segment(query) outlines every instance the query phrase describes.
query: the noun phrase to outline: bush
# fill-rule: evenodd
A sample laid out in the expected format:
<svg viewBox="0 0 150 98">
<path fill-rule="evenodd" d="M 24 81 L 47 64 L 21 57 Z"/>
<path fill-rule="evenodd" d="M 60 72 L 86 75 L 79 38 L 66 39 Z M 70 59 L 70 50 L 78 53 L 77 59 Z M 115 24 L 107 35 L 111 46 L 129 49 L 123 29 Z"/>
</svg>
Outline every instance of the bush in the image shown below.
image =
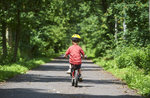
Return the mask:
<svg viewBox="0 0 150 98">
<path fill-rule="evenodd" d="M 107 46 L 105 44 L 107 43 L 103 42 L 100 42 L 102 43 L 98 44 L 96 48 L 94 49 L 96 49 L 95 54 L 96 57 L 100 57 L 104 56 L 105 53 L 107 49 Z"/>
<path fill-rule="evenodd" d="M 119 46 L 112 50 L 106 50 L 107 55 L 106 53 L 105 57 L 94 58 L 94 62 L 95 62 L 101 66 L 108 71 L 113 73 L 113 74 L 126 82 L 130 88 L 135 89 L 137 89 L 139 93 L 149 98 L 150 94 L 150 59 L 150 46 L 144 47 L 140 47 L 128 46 L 130 47 L 125 46 L 119 47 Z"/>
<path fill-rule="evenodd" d="M 116 54 L 118 55 L 115 55 L 115 59 L 117 67 L 120 68 L 124 68 L 130 66 L 135 66 L 139 68 L 141 68 L 147 71 L 150 71 L 150 65 L 149 67 L 150 63 L 150 55 L 149 48 L 140 48 L 130 47 L 126 47 L 124 48 L 120 48 L 119 52 L 120 54 L 121 55 Z"/>
<path fill-rule="evenodd" d="M 16 63 L 4 65 L 2 65 L 4 66 L 0 65 L 0 82 L 3 81 L 4 81 L 18 74 L 22 74 L 27 72 L 25 71 L 27 71 L 40 65 L 40 64 L 44 64 L 46 62 L 50 61 L 51 58 L 48 58 L 45 57 L 41 58 L 36 58 L 28 61 L 22 60 L 20 58 L 20 61 Z"/>
<path fill-rule="evenodd" d="M 128 66 L 132 66 L 132 63 L 129 56 L 127 54 L 123 54 L 121 55 L 117 58 L 115 59 L 117 67 L 120 68 L 124 68 Z"/>
</svg>

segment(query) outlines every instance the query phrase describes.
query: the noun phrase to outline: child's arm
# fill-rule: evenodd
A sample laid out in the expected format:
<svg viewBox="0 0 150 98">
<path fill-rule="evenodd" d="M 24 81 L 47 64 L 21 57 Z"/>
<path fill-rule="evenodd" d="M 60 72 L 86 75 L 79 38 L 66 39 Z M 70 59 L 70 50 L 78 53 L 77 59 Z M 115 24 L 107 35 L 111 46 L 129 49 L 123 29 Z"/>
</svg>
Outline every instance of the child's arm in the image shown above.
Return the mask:
<svg viewBox="0 0 150 98">
<path fill-rule="evenodd" d="M 67 58 L 69 56 L 65 54 L 64 57 Z"/>
<path fill-rule="evenodd" d="M 81 52 L 83 59 L 85 59 L 85 55 L 83 50 L 82 49 L 81 47 Z"/>
<path fill-rule="evenodd" d="M 82 55 L 83 59 L 85 59 L 85 55 Z"/>
<path fill-rule="evenodd" d="M 64 56 L 66 59 L 70 53 L 70 49 L 68 48 Z"/>
</svg>

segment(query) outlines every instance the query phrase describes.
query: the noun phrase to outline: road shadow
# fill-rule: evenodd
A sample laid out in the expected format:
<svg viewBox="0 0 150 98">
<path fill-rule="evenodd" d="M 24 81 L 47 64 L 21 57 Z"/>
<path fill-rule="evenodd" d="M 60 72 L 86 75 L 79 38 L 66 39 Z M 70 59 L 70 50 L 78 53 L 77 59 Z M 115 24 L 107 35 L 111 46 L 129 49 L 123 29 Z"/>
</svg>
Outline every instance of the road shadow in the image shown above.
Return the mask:
<svg viewBox="0 0 150 98">
<path fill-rule="evenodd" d="M 80 88 L 87 87 L 85 88 L 93 87 L 95 86 L 85 85 L 80 85 L 80 84 L 76 87 Z"/>
<path fill-rule="evenodd" d="M 39 67 L 32 70 L 36 71 L 64 71 L 68 70 L 69 67 L 65 65 L 61 64 L 60 65 L 56 64 L 57 65 L 53 64 L 51 65 L 47 65 L 39 66 Z"/>
<path fill-rule="evenodd" d="M 61 56 L 54 59 L 54 60 L 49 63 L 69 63 L 69 58 L 65 58 Z M 82 64 L 94 64 L 92 61 L 84 59 L 82 59 Z"/>
<path fill-rule="evenodd" d="M 69 64 L 69 61 L 66 59 L 62 57 L 60 57 L 48 63 L 44 64 L 43 65 L 33 69 L 33 70 L 38 71 L 58 71 L 56 70 L 60 71 L 64 71 L 68 70 L 69 66 L 68 68 Z M 93 66 L 94 63 L 90 61 L 84 61 L 83 63 L 82 61 L 82 67 L 83 71 L 98 71 L 102 70 L 102 68 L 98 66 Z M 83 66 L 84 65 L 85 65 L 88 64 L 88 66 Z"/>
<path fill-rule="evenodd" d="M 67 76 L 52 76 L 48 75 L 50 76 L 42 75 L 25 74 L 23 75 L 19 75 L 9 80 L 9 82 L 55 82 L 53 83 L 60 82 L 71 82 L 71 79 L 69 75 Z M 90 84 L 88 85 L 93 84 L 100 84 L 98 85 L 105 84 L 109 85 L 116 84 L 125 85 L 125 83 L 123 83 L 116 79 L 102 80 L 97 80 L 83 79 L 82 83 L 85 84 Z"/>
<path fill-rule="evenodd" d="M 109 85 L 115 84 L 126 85 L 126 84 L 122 82 L 117 79 L 113 79 L 105 80 L 96 80 L 84 79 L 83 83 L 84 81 L 85 85 L 86 83 L 91 84 L 109 84 L 107 85 L 111 84 Z"/>
<path fill-rule="evenodd" d="M 67 71 L 68 70 L 69 66 L 68 66 L 69 64 L 67 64 L 65 65 L 65 64 L 60 63 L 60 64 L 53 64 L 53 63 L 51 64 L 49 63 L 49 65 L 42 65 L 42 66 L 37 67 L 37 68 L 33 69 L 34 71 Z M 101 67 L 98 67 L 98 66 L 92 66 L 92 65 L 91 66 L 83 66 L 81 67 L 82 68 L 82 71 L 101 71 L 101 70 L 104 70 Z M 67 66 L 66 65 L 67 65 Z"/>
<path fill-rule="evenodd" d="M 82 66 L 82 71 L 102 71 L 104 69 L 98 66 L 93 66 L 92 64 L 87 66 Z"/>
<path fill-rule="evenodd" d="M 13 82 L 70 82 L 71 80 L 69 73 L 67 76 L 62 75 L 61 77 L 61 75 L 53 76 L 49 74 L 50 75 L 41 75 L 40 72 L 36 74 L 31 74 L 29 73 L 21 75 L 16 76 L 8 81 Z M 63 71 L 65 72 L 68 68 L 69 67 L 64 64 L 66 59 L 59 57 L 62 59 L 55 59 L 55 61 L 53 61 L 38 67 L 38 68 L 33 69 L 33 71 L 48 71 L 46 72 L 53 71 L 58 72 Z M 83 83 L 87 84 L 85 83 L 92 84 L 116 84 L 125 85 L 125 84 L 116 79 L 117 80 L 112 79 L 106 80 L 99 80 L 101 79 L 95 80 L 85 79 L 84 78 Z M 97 66 L 92 66 L 92 63 L 91 65 L 85 66 L 82 67 L 82 70 L 85 71 L 99 71 L 104 70 L 101 67 Z M 64 61 L 59 61 L 59 60 L 63 60 Z M 56 63 L 53 63 L 54 62 Z"/>
<path fill-rule="evenodd" d="M 73 94 L 51 93 L 54 91 L 49 90 L 48 89 L 46 93 L 42 92 L 46 90 L 40 89 L 27 89 L 23 88 L 19 87 L 21 88 L 5 89 L 1 89 L 0 87 L 0 98 L 143 98 L 138 96 L 124 95 L 104 95 L 97 95 L 79 94 Z M 60 74 L 59 76 L 52 76 L 51 74 L 47 75 L 43 75 L 38 72 L 38 74 L 31 74 L 29 73 L 21 75 L 16 76 L 8 81 L 11 82 L 38 82 L 56 82 L 54 83 L 61 82 L 71 82 L 70 76 L 69 75 L 65 76 Z M 62 71 L 66 71 L 68 68 L 69 67 L 65 65 L 67 64 L 67 65 L 69 64 L 67 60 L 63 58 L 56 59 L 55 60 L 43 65 L 38 67 L 38 68 L 33 69 L 33 71 L 55 71 L 57 72 Z M 79 84 L 79 88 L 83 88 L 83 87 L 87 88 L 92 87 L 94 87 L 89 84 L 109 84 L 107 85 L 117 84 L 124 85 L 124 84 L 116 79 L 102 80 L 96 80 L 84 79 L 83 82 L 84 84 L 88 84 L 87 86 L 85 85 Z M 97 66 L 92 66 L 93 63 L 89 62 L 84 63 L 86 64 L 90 64 L 87 66 L 83 66 L 83 71 L 101 71 L 102 69 L 101 67 Z"/>
<path fill-rule="evenodd" d="M 23 88 L 15 88 L 11 89 L 0 89 L 0 98 L 142 98 L 144 97 L 133 95 L 98 95 L 82 94 L 70 94 L 56 93 L 50 89 L 48 90 L 47 88 L 47 91 L 43 92 L 43 89 L 29 89 L 25 88 L 27 89 Z"/>
</svg>

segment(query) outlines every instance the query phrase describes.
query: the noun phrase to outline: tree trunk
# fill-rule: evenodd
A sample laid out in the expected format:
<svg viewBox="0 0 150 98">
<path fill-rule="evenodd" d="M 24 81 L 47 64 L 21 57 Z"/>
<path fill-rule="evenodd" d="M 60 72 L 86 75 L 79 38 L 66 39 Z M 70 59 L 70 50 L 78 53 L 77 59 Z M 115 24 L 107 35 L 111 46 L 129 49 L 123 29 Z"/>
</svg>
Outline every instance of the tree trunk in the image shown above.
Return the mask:
<svg viewBox="0 0 150 98">
<path fill-rule="evenodd" d="M 8 43 L 9 47 L 13 48 L 12 47 L 13 45 L 12 42 L 13 44 L 12 36 L 13 38 L 12 33 L 12 29 L 10 28 L 8 28 Z"/>
<path fill-rule="evenodd" d="M 7 51 L 6 38 L 6 22 L 4 21 L 2 21 L 2 40 L 3 52 L 3 57 L 5 58 L 7 55 Z"/>
<path fill-rule="evenodd" d="M 126 39 L 125 34 L 126 36 L 126 11 L 124 7 L 124 18 L 123 25 L 123 29 L 124 33 L 123 34 L 123 38 Z"/>
<path fill-rule="evenodd" d="M 106 0 L 102 0 L 103 13 L 106 13 L 108 6 L 107 1 Z"/>
<path fill-rule="evenodd" d="M 14 52 L 12 61 L 15 62 L 16 62 L 17 58 L 17 55 L 19 43 L 19 39 L 20 27 L 20 10 L 18 8 L 17 13 L 17 22 L 15 35 L 15 39 Z"/>
<path fill-rule="evenodd" d="M 149 1 L 149 33 L 150 31 L 150 0 Z"/>
<path fill-rule="evenodd" d="M 117 26 L 118 28 L 118 24 L 117 20 L 118 22 L 117 17 L 115 17 L 115 41 L 117 45 L 118 41 L 117 37 L 118 31 Z"/>
</svg>

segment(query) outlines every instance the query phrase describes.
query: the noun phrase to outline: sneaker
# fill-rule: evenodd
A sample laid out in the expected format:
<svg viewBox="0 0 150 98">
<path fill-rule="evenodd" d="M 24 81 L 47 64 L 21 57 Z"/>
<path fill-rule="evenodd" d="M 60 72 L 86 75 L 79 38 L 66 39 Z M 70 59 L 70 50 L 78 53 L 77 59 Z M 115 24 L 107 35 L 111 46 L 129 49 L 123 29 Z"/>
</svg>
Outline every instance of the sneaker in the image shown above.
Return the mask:
<svg viewBox="0 0 150 98">
<path fill-rule="evenodd" d="M 71 73 L 71 69 L 69 68 L 67 72 L 67 74 L 70 74 Z"/>
<path fill-rule="evenodd" d="M 80 73 L 79 76 L 79 82 L 82 82 L 82 77 Z"/>
</svg>

